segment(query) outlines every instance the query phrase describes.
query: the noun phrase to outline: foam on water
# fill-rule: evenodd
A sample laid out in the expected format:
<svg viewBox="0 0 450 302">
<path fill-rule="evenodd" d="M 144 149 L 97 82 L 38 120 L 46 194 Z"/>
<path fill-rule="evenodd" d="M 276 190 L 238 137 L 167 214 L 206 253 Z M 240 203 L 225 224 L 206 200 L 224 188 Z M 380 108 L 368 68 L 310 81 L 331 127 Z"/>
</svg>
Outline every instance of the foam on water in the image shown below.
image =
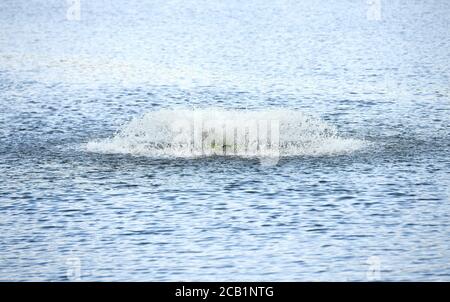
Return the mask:
<svg viewBox="0 0 450 302">
<path fill-rule="evenodd" d="M 289 156 L 311 156 L 347 154 L 360 149 L 368 144 L 363 140 L 338 136 L 336 128 L 319 119 L 295 110 L 282 109 L 258 110 L 228 110 L 215 108 L 191 110 L 183 109 L 167 109 L 148 112 L 141 116 L 135 118 L 121 128 L 114 136 L 104 139 L 96 139 L 88 142 L 84 147 L 88 152 L 130 154 L 146 156 L 191 157 L 197 157 L 213 155 L 231 155 L 245 157 L 254 157 L 270 155 Z M 258 136 L 254 137 L 248 136 L 249 126 L 256 125 Z M 200 144 L 195 144 L 195 128 L 201 126 Z M 180 136 L 190 145 L 180 145 Z M 237 136 L 239 129 L 246 129 L 241 137 Z M 208 127 L 212 122 L 218 127 Z M 263 143 L 267 143 L 268 148 L 263 148 Z M 217 131 L 220 127 L 224 132 Z M 262 135 L 265 131 L 267 138 Z M 253 143 L 254 149 L 250 147 Z"/>
</svg>

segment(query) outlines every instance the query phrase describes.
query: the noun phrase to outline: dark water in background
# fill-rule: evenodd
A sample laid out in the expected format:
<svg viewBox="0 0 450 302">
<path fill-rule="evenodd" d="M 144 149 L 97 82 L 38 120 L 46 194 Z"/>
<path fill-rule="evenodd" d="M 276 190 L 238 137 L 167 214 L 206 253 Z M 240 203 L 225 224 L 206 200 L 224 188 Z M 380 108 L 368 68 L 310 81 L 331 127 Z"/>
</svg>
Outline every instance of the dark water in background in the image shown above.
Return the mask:
<svg viewBox="0 0 450 302">
<path fill-rule="evenodd" d="M 82 280 L 388 280 L 450 280 L 450 206 L 449 43 L 449 1 L 436 1 L 381 1 L 381 21 L 368 20 L 366 1 L 250 1 L 125 1 L 81 1 L 81 21 L 66 20 L 66 1 L 2 1 L 0 5 L 0 280 L 71 280 L 79 275 Z M 336 127 L 340 136 L 366 142 L 368 146 L 334 154 L 305 154 L 283 157 L 276 166 L 262 167 L 256 159 L 216 157 L 190 158 L 141 156 L 87 151 L 86 142 L 110 137 L 128 121 L 147 112 L 186 107 L 262 111 L 277 108 L 313 115 Z"/>
</svg>

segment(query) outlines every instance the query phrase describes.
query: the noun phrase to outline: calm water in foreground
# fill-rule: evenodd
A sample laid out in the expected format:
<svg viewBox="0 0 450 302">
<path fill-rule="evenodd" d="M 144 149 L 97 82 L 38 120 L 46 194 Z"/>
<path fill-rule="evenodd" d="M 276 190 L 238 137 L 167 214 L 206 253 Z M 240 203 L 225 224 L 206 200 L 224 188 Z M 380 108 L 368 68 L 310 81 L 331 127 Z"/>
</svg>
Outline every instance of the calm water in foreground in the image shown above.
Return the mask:
<svg viewBox="0 0 450 302">
<path fill-rule="evenodd" d="M 448 1 L 381 1 L 381 19 L 372 21 L 365 1 L 238 1 L 81 1 L 80 21 L 67 19 L 67 1 L 6 1 L 0 3 L 0 280 L 34 280 L 55 281 L 74 280 L 205 281 L 218 280 L 293 281 L 316 280 L 450 280 L 450 178 L 449 25 L 450 5 Z M 298 142 L 294 150 L 283 150 L 278 165 L 262 166 L 256 157 L 217 156 L 191 157 L 153 149 L 135 137 L 170 142 L 167 130 L 173 123 L 186 117 L 186 109 L 219 119 L 275 118 L 281 122 L 280 139 Z"/>
</svg>

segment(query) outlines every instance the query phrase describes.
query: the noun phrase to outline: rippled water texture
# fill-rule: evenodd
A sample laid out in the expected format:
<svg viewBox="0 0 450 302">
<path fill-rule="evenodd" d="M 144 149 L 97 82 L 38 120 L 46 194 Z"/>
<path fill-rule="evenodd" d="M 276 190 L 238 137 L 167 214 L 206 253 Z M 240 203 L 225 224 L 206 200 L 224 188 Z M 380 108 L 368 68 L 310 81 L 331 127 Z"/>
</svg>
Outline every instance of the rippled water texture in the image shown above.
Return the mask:
<svg viewBox="0 0 450 302">
<path fill-rule="evenodd" d="M 80 21 L 66 1 L 3 0 L 0 9 L 0 280 L 40 280 L 49 281 L 82 280 L 200 281 L 221 280 L 293 281 L 326 280 L 450 280 L 450 223 L 449 26 L 450 2 L 444 0 L 426 1 L 380 1 L 380 12 L 364 1 L 81 1 Z M 229 121 L 236 127 L 250 120 L 276 120 L 279 124 L 279 160 L 273 165 L 262 165 L 257 154 L 209 154 L 173 150 L 174 124 L 181 120 L 193 127 L 196 113 L 207 119 Z M 236 141 L 231 145 L 238 150 L 243 143 Z"/>
</svg>

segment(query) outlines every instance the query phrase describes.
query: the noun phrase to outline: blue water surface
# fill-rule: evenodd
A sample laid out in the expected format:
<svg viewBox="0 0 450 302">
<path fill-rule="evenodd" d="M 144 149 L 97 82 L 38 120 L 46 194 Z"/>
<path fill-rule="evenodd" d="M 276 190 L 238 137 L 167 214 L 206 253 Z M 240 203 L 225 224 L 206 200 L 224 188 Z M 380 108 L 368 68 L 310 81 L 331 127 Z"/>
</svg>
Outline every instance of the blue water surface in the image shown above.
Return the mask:
<svg viewBox="0 0 450 302">
<path fill-rule="evenodd" d="M 0 280 L 53 281 L 89 280 L 104 281 L 239 281 L 450 280 L 450 177 L 449 26 L 450 2 L 444 0 L 424 1 L 374 1 L 334 1 L 294 0 L 250 1 L 161 1 L 80 1 L 79 19 L 73 2 L 57 1 L 2 0 L 0 10 Z M 213 156 L 196 158 L 168 156 L 164 158 L 124 153 L 92 152 L 84 147 L 88 142 L 113 136 L 125 123 L 147 112 L 188 107 L 259 111 L 281 108 L 310 114 L 337 128 L 340 136 L 368 142 L 365 148 L 337 154 L 304 154 L 282 157 L 276 165 L 263 166 L 254 158 Z"/>
</svg>

